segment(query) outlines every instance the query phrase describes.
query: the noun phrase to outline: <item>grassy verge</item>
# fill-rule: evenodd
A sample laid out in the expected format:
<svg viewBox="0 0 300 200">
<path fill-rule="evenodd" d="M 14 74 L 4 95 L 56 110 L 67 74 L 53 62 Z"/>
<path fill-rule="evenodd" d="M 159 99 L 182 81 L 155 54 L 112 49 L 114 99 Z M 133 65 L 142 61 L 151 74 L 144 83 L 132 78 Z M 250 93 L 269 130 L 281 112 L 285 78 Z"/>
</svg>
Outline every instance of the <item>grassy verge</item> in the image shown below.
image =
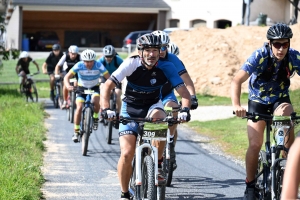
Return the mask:
<svg viewBox="0 0 300 200">
<path fill-rule="evenodd" d="M 0 134 L 0 195 L 1 199 L 21 199 L 28 200 L 41 198 L 40 188 L 43 182 L 43 178 L 40 167 L 42 166 L 43 162 L 42 154 L 44 149 L 43 140 L 45 140 L 44 115 L 43 106 L 40 104 L 30 103 L 32 104 L 26 104 L 23 99 L 14 87 L 0 85 L 0 113 L 0 123 L 1 125 Z"/>
<path fill-rule="evenodd" d="M 246 127 L 247 122 L 246 119 L 236 118 L 238 117 L 233 117 L 233 118 L 221 120 L 217 120 L 204 122 L 197 121 L 189 122 L 187 125 L 196 131 L 211 138 L 212 143 L 219 146 L 223 152 L 227 154 L 235 157 L 241 160 L 244 160 L 245 153 L 248 146 L 247 132 Z M 300 116 L 300 104 L 299 100 L 300 90 L 290 91 L 291 100 L 293 104 L 294 109 Z M 295 134 L 300 130 L 300 126 L 295 127 Z M 217 100 L 219 97 L 216 97 Z"/>
</svg>

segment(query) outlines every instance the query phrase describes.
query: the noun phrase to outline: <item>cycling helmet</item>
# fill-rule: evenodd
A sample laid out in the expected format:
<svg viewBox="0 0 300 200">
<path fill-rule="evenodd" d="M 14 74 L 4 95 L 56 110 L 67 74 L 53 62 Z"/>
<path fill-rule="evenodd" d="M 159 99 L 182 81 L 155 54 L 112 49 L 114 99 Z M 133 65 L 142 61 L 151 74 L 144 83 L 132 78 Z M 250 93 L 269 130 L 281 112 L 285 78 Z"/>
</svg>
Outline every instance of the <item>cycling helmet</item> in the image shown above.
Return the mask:
<svg viewBox="0 0 300 200">
<path fill-rule="evenodd" d="M 151 33 L 157 36 L 159 36 L 159 37 L 161 40 L 162 45 L 167 45 L 170 41 L 169 37 L 167 33 L 163 31 L 158 30 Z"/>
<path fill-rule="evenodd" d="M 61 48 L 59 44 L 55 44 L 52 46 L 52 50 L 60 50 Z"/>
<path fill-rule="evenodd" d="M 168 46 L 168 52 L 176 55 L 179 55 L 179 50 L 178 46 L 174 43 L 170 42 Z"/>
<path fill-rule="evenodd" d="M 112 45 L 108 45 L 104 47 L 103 50 L 103 55 L 106 56 L 115 56 L 116 52 L 114 47 Z"/>
<path fill-rule="evenodd" d="M 137 39 L 137 46 L 138 50 L 143 50 L 145 48 L 150 48 L 150 47 L 154 48 L 158 48 L 160 49 L 161 45 L 162 47 L 161 41 L 159 37 L 151 33 L 147 33 L 149 34 L 145 34 L 141 36 Z"/>
<path fill-rule="evenodd" d="M 79 49 L 78 48 L 76 45 L 71 45 L 68 50 L 70 53 L 74 53 L 78 54 L 79 53 Z"/>
<path fill-rule="evenodd" d="M 84 61 L 90 61 L 95 60 L 96 56 L 96 55 L 95 51 L 88 49 L 84 50 L 81 54 L 81 59 Z"/>
<path fill-rule="evenodd" d="M 268 40 L 283 39 L 289 39 L 293 37 L 293 34 L 291 28 L 287 25 L 283 23 L 278 23 L 273 25 L 269 28 L 266 36 Z"/>
<path fill-rule="evenodd" d="M 25 58 L 29 57 L 29 55 L 27 51 L 22 51 L 19 57 L 21 60 L 21 58 Z"/>
</svg>

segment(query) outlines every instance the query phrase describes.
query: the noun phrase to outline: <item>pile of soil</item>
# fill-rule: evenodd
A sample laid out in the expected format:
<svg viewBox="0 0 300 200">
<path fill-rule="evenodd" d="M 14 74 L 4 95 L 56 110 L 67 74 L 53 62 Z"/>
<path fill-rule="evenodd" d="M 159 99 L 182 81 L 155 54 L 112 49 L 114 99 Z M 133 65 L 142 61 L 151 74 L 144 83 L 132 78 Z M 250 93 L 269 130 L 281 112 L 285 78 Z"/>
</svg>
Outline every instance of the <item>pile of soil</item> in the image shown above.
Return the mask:
<svg viewBox="0 0 300 200">
<path fill-rule="evenodd" d="M 230 85 L 233 77 L 250 55 L 257 49 L 263 46 L 264 42 L 267 42 L 266 34 L 269 27 L 247 26 L 237 26 L 225 29 L 213 29 L 202 27 L 188 31 L 175 31 L 170 34 L 171 41 L 178 45 L 180 52 L 179 57 L 185 65 L 194 83 L 197 93 L 230 97 Z M 294 35 L 291 41 L 291 47 L 300 50 L 300 25 L 295 25 L 291 26 Z M 291 90 L 300 88 L 300 77 L 296 74 L 291 80 Z M 248 82 L 247 80 L 243 85 L 242 92 L 247 92 Z"/>
</svg>

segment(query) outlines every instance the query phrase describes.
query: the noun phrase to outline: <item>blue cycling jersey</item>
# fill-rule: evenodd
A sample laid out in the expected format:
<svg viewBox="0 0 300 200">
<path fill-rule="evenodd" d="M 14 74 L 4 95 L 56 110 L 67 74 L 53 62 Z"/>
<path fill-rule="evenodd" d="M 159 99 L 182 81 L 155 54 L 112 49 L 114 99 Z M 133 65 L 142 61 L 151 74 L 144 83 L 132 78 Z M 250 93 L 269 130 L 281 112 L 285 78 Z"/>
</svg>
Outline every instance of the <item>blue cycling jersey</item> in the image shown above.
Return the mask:
<svg viewBox="0 0 300 200">
<path fill-rule="evenodd" d="M 111 75 L 120 65 L 121 65 L 123 61 L 122 58 L 119 57 L 119 55 L 116 55 L 110 63 L 106 63 L 108 62 L 105 60 L 104 56 L 98 59 L 97 61 L 102 63 Z M 116 62 L 115 60 L 116 58 Z"/>
<path fill-rule="evenodd" d="M 105 75 L 106 74 L 108 73 L 107 69 L 102 65 L 102 63 L 95 61 L 94 60 L 94 64 L 91 70 L 90 70 L 85 66 L 83 61 L 80 61 L 74 65 L 70 71 L 75 75 L 77 72 L 78 76 L 78 85 L 83 87 L 90 88 L 95 87 L 93 86 L 99 85 L 99 79 L 101 74 Z"/>
<path fill-rule="evenodd" d="M 249 86 L 249 100 L 251 100 L 263 104 L 273 104 L 279 98 L 285 97 L 289 95 L 289 84 L 286 84 L 282 81 L 278 81 L 277 78 L 278 77 L 277 72 L 279 71 L 280 65 L 284 62 L 280 61 L 275 63 L 273 67 L 275 67 L 273 73 L 271 80 L 267 81 L 263 79 L 258 78 L 268 67 L 268 59 L 271 59 L 272 52 L 270 48 L 270 55 L 268 55 L 268 50 L 264 45 L 263 47 L 255 51 L 247 60 L 243 65 L 241 69 L 245 71 L 250 75 Z M 292 75 L 295 71 L 300 76 L 299 66 L 300 68 L 300 54 L 296 49 L 289 48 L 288 55 L 289 62 L 287 67 Z"/>
</svg>

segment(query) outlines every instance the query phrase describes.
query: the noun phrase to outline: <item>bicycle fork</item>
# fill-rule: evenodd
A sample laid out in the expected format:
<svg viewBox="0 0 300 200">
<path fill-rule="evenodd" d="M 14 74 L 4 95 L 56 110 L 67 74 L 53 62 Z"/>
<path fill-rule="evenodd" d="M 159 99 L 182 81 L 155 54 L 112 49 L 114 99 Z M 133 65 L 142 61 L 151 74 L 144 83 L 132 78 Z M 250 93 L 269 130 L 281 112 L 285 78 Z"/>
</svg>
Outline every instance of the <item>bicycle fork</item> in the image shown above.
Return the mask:
<svg viewBox="0 0 300 200">
<path fill-rule="evenodd" d="M 135 165 L 136 173 L 136 182 L 135 180 L 136 186 L 136 190 L 137 190 L 136 194 L 138 195 L 137 198 L 138 199 L 142 199 L 142 197 L 140 197 L 141 192 L 142 178 L 142 167 L 141 169 L 142 163 L 142 153 L 144 148 L 150 149 L 152 151 L 151 156 L 154 161 L 155 176 L 155 184 L 157 187 L 158 183 L 158 149 L 150 144 L 148 143 L 144 143 L 142 144 L 136 148 L 135 152 L 136 158 L 136 167 Z"/>
</svg>

